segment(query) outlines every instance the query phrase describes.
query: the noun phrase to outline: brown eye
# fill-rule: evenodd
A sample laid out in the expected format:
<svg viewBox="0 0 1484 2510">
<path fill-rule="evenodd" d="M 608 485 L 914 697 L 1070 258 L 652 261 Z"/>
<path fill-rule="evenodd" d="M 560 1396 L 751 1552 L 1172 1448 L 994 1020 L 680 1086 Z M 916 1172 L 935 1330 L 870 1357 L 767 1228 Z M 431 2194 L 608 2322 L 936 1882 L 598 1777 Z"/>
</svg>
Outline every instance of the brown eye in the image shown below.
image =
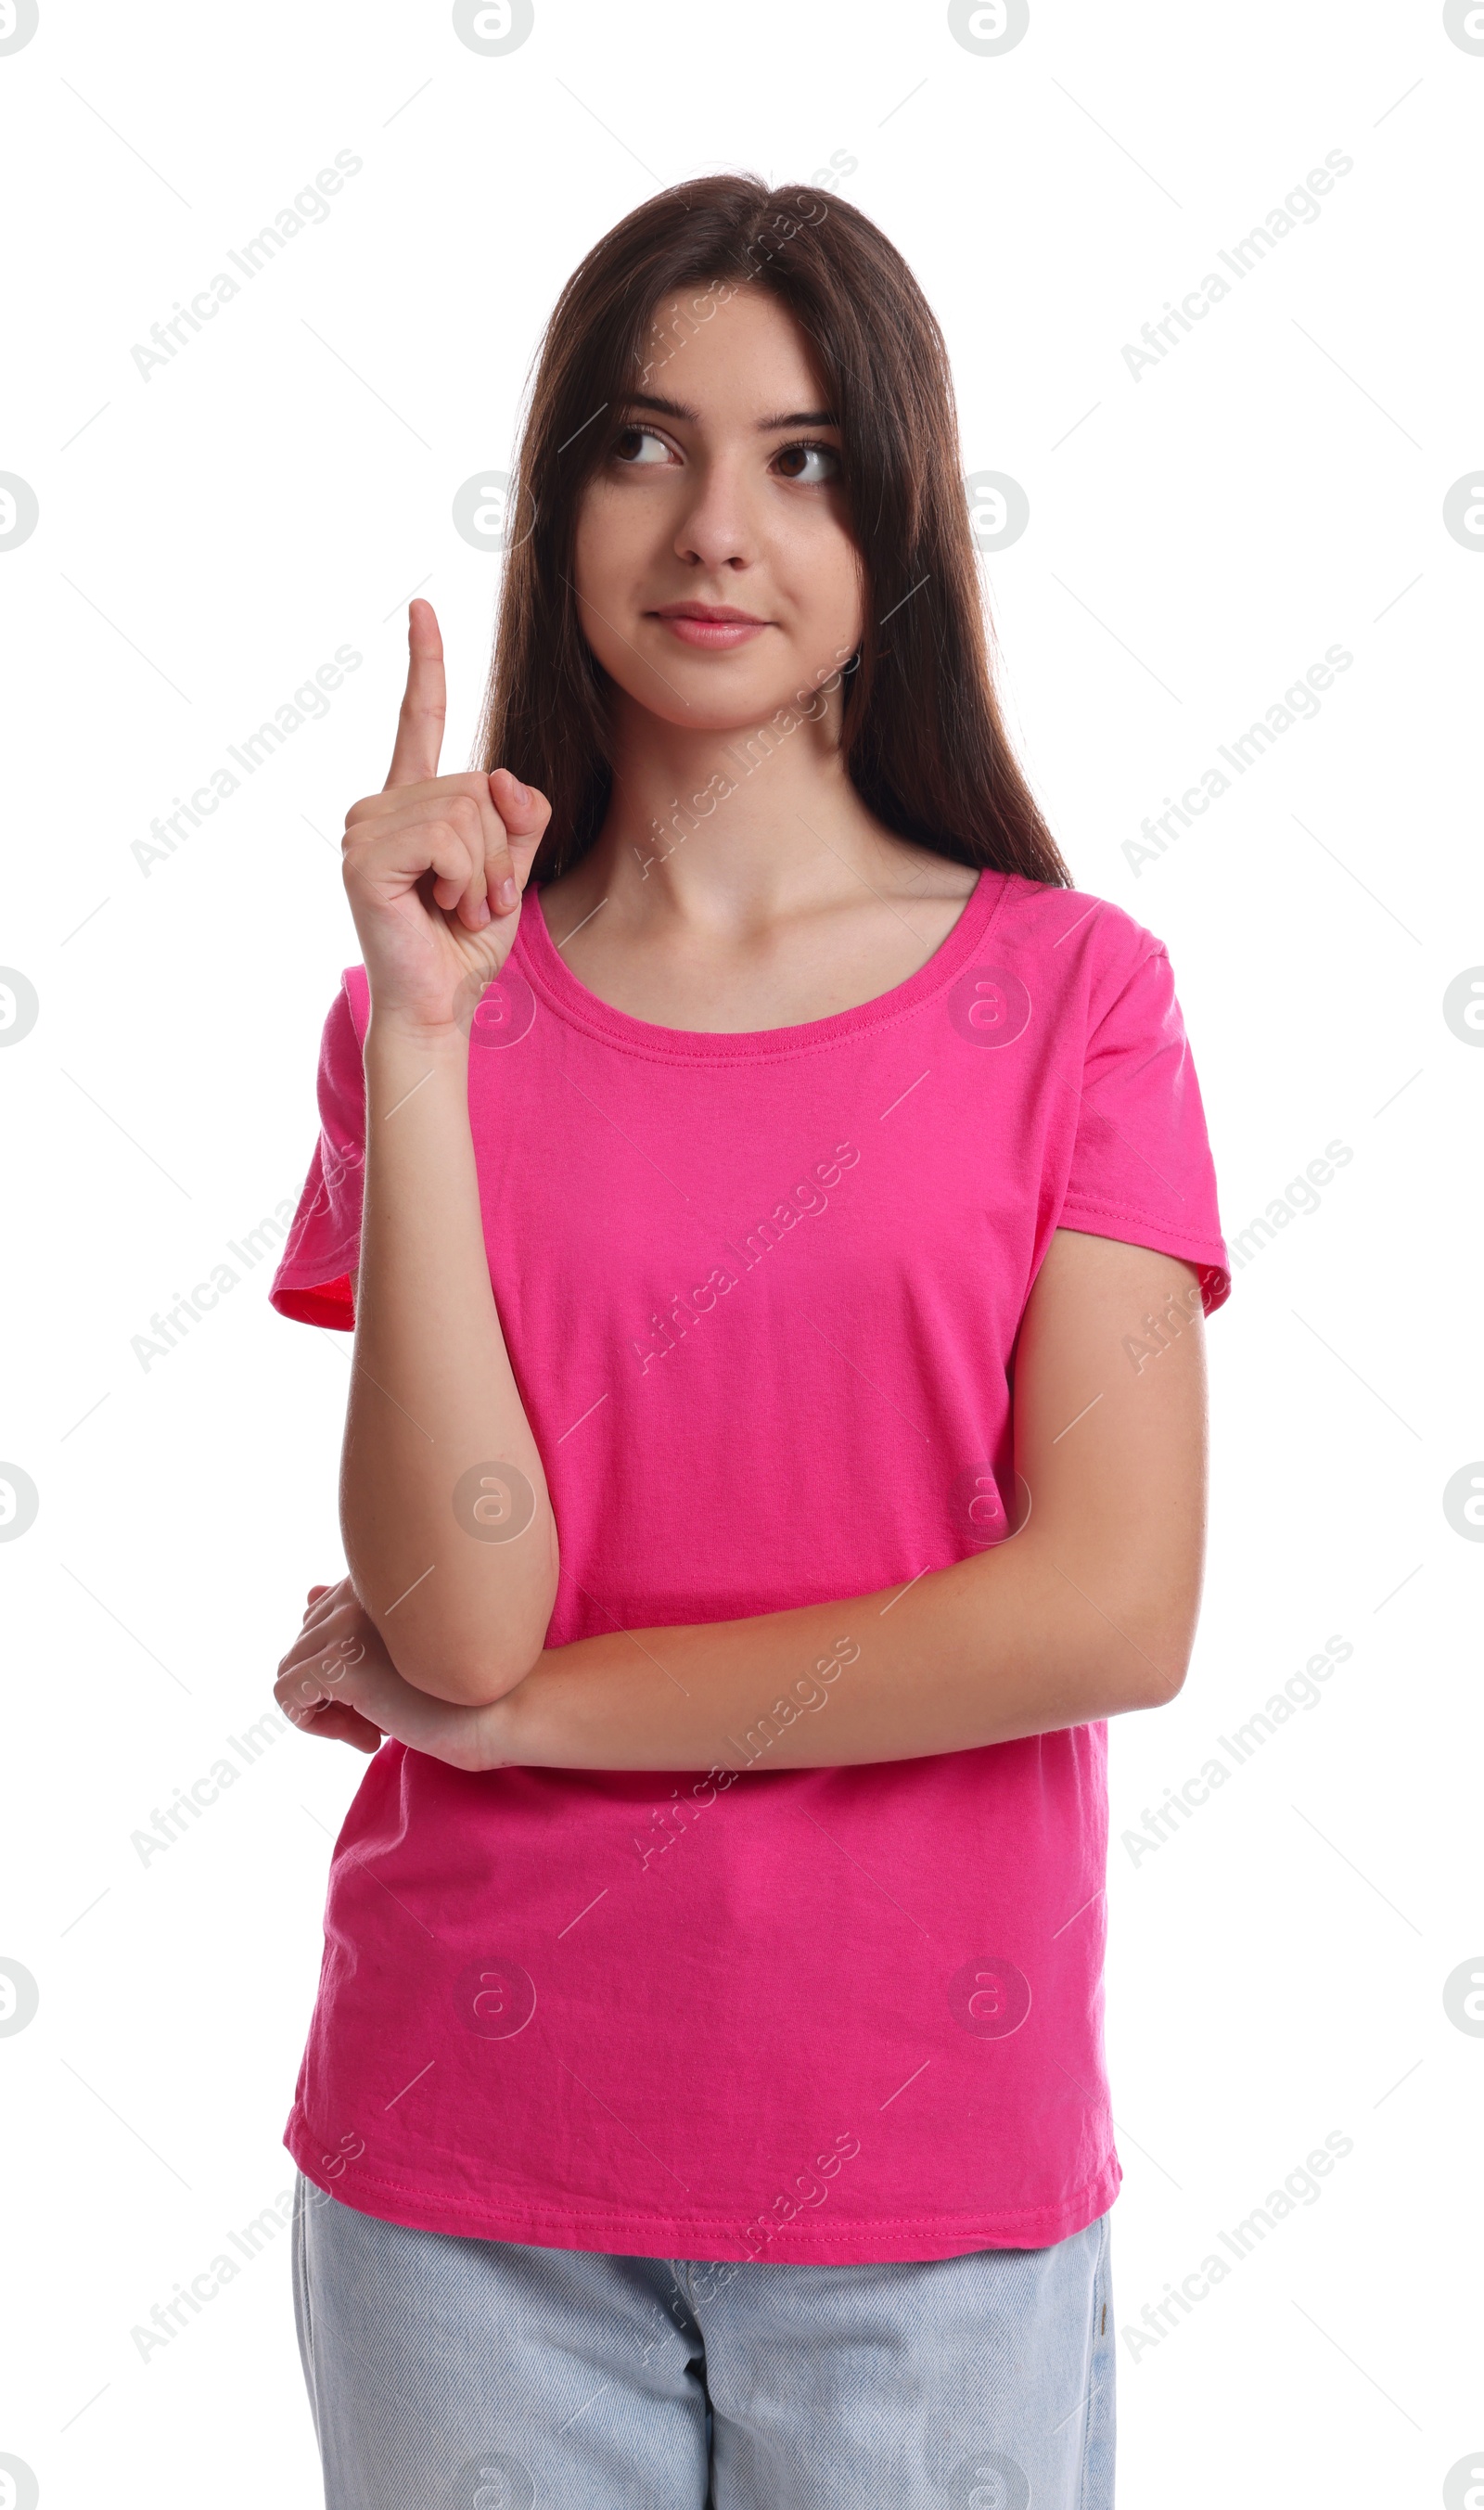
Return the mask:
<svg viewBox="0 0 1484 2510">
<path fill-rule="evenodd" d="M 840 458 L 835 448 L 817 442 L 800 442 L 783 447 L 775 460 L 785 477 L 806 484 L 821 484 L 840 475 Z"/>
<path fill-rule="evenodd" d="M 627 467 L 646 467 L 667 459 L 668 449 L 664 440 L 652 431 L 635 425 L 624 429 L 616 436 L 613 446 L 613 457 Z"/>
</svg>

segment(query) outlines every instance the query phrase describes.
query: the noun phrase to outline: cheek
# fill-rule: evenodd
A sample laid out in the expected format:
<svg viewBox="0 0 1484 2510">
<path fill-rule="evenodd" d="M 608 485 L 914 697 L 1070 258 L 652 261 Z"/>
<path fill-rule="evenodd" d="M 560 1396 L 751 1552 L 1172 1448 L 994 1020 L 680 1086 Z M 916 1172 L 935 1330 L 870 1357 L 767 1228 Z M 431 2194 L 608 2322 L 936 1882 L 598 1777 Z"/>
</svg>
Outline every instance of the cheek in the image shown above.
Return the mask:
<svg viewBox="0 0 1484 2510">
<path fill-rule="evenodd" d="M 581 618 L 585 635 L 605 667 L 612 671 L 616 661 L 629 651 L 617 630 L 628 631 L 636 584 L 644 573 L 652 535 L 641 510 L 647 501 L 614 492 L 596 481 L 587 491 L 579 511 L 573 543 L 572 578 L 581 603 L 588 605 Z"/>
<path fill-rule="evenodd" d="M 616 570 L 616 554 L 622 536 L 622 519 L 614 510 L 618 501 L 605 492 L 601 483 L 592 483 L 586 492 L 579 509 L 573 542 L 573 579 L 580 597 L 590 600 L 601 609 L 609 608 L 603 594 L 612 590 L 612 580 Z"/>
<path fill-rule="evenodd" d="M 795 601 L 799 622 L 815 659 L 815 647 L 827 667 L 834 667 L 841 652 L 850 652 L 859 641 L 864 615 L 864 590 L 858 554 L 843 523 L 833 515 L 818 513 L 802 519 L 788 538 L 788 549 L 780 552 L 780 572 Z"/>
<path fill-rule="evenodd" d="M 847 544 L 843 549 L 833 545 L 827 553 L 828 563 L 820 568 L 817 612 L 821 640 L 833 658 L 837 647 L 854 648 L 858 641 L 863 622 L 862 589 L 854 551 Z"/>
</svg>

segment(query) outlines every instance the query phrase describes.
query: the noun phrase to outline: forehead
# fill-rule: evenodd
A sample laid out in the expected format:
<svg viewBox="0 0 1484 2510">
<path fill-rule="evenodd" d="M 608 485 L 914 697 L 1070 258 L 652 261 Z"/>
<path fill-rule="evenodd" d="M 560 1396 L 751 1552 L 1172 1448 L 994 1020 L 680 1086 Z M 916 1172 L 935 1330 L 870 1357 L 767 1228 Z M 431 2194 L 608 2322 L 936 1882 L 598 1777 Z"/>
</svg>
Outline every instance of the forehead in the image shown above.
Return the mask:
<svg viewBox="0 0 1484 2510">
<path fill-rule="evenodd" d="M 730 415 L 741 417 L 774 411 L 825 407 L 827 401 L 818 364 L 797 321 L 776 295 L 753 282 L 694 282 L 658 302 L 639 364 L 650 371 L 640 389 L 693 408 L 702 416 L 716 413 L 724 401 Z"/>
</svg>

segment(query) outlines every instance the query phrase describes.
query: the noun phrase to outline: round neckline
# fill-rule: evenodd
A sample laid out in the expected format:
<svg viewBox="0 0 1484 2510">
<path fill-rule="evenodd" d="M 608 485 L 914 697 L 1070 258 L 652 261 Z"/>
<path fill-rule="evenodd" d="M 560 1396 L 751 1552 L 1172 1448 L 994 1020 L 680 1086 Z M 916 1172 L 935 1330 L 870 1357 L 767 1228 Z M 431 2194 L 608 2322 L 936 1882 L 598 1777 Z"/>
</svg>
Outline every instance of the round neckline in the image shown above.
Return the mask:
<svg viewBox="0 0 1484 2510">
<path fill-rule="evenodd" d="M 864 1003 L 815 1020 L 777 1028 L 732 1032 L 688 1031 L 645 1021 L 603 1002 L 574 976 L 554 942 L 546 920 L 539 888 L 527 891 L 513 954 L 538 994 L 560 1017 L 623 1049 L 655 1057 L 710 1060 L 778 1056 L 833 1044 L 910 1012 L 958 975 L 987 934 L 1010 883 L 1010 875 L 983 866 L 952 928 L 923 966 L 897 985 Z"/>
</svg>

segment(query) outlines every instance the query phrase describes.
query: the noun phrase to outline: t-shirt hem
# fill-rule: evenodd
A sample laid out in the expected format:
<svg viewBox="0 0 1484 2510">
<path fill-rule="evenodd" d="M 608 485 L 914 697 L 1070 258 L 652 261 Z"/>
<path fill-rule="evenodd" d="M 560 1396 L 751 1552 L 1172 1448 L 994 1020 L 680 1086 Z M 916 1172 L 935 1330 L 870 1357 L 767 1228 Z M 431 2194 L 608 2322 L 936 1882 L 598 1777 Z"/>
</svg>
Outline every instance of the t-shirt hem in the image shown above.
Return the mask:
<svg viewBox="0 0 1484 2510">
<path fill-rule="evenodd" d="M 284 1317 L 346 1331 L 354 1330 L 355 1317 L 349 1272 L 359 1258 L 359 1241 L 352 1238 L 341 1252 L 323 1258 L 281 1265 L 269 1291 L 269 1305 Z"/>
<path fill-rule="evenodd" d="M 1222 1240 L 1186 1233 L 1150 1214 L 1105 1200 L 1068 1193 L 1061 1206 L 1058 1225 L 1076 1227 L 1076 1215 L 1084 1215 L 1089 1235 L 1114 1236 L 1131 1243 L 1147 1245 L 1196 1265 L 1200 1274 L 1204 1311 L 1208 1315 L 1227 1301 L 1232 1286 L 1227 1248 Z"/>
<path fill-rule="evenodd" d="M 1122 2168 L 1112 2149 L 1093 2179 L 1052 2204 L 977 2213 L 883 2218 L 873 2223 L 783 2225 L 762 2245 L 749 2244 L 731 2224 L 613 2209 L 572 2209 L 535 2204 L 509 2207 L 450 2198 L 357 2168 L 338 2182 L 322 2177 L 316 2140 L 300 2111 L 293 2110 L 283 2140 L 304 2177 L 326 2194 L 379 2220 L 417 2230 L 592 2253 L 704 2261 L 818 2265 L 928 2262 L 971 2254 L 983 2249 L 1046 2247 L 1076 2234 L 1110 2209 L 1122 2183 Z"/>
</svg>

